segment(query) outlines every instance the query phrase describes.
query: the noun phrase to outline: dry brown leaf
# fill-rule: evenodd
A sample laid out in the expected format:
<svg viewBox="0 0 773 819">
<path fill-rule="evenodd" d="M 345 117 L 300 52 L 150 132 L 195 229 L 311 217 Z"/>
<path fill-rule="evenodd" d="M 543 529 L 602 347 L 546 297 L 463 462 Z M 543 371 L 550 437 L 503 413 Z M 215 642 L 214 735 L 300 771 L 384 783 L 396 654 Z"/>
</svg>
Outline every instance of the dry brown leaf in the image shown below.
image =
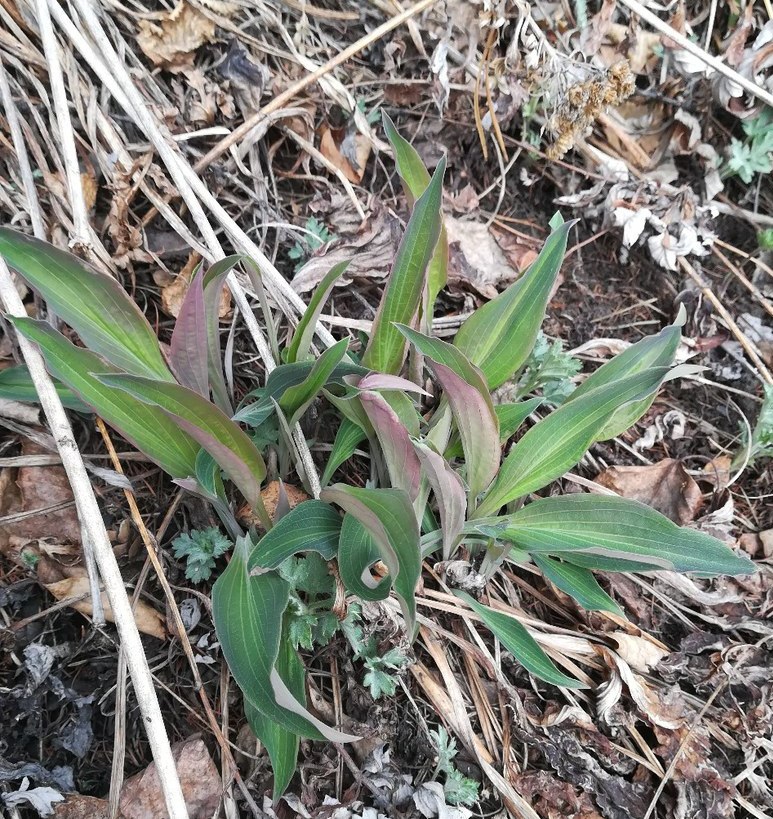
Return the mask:
<svg viewBox="0 0 773 819">
<path fill-rule="evenodd" d="M 617 654 L 635 670 L 644 673 L 654 667 L 661 659 L 669 654 L 669 650 L 664 647 L 659 641 L 655 641 L 646 634 L 636 635 L 623 632 L 616 632 L 608 635 L 617 643 Z"/>
<path fill-rule="evenodd" d="M 336 141 L 333 131 L 328 126 L 323 126 L 320 135 L 320 152 L 330 163 L 344 174 L 349 181 L 358 185 L 362 180 L 371 149 L 371 142 L 363 135 L 356 131 L 346 133 L 340 143 Z"/>
<path fill-rule="evenodd" d="M 697 484 L 688 474 L 680 461 L 673 459 L 666 459 L 656 464 L 644 466 L 611 467 L 600 474 L 594 480 L 624 497 L 644 503 L 660 512 L 680 526 L 694 521 L 702 505 L 702 494 Z"/>
<path fill-rule="evenodd" d="M 215 41 L 215 23 L 186 1 L 182 0 L 173 10 L 165 15 L 158 21 L 140 20 L 137 42 L 144 54 L 156 65 L 175 73 L 193 64 L 194 53 L 202 44 Z"/>
<path fill-rule="evenodd" d="M 110 819 L 109 800 L 74 793 L 65 795 L 65 801 L 54 805 L 54 819 Z"/>
<path fill-rule="evenodd" d="M 191 252 L 185 265 L 171 282 L 161 286 L 161 306 L 165 313 L 177 318 L 190 283 L 191 278 L 201 261 L 201 257 L 195 252 Z M 222 320 L 229 316 L 231 308 L 230 292 L 224 287 L 221 292 L 218 314 L 218 318 Z"/>
<path fill-rule="evenodd" d="M 273 521 L 280 505 L 287 506 L 290 510 L 310 497 L 302 488 L 287 484 L 278 480 L 269 482 L 261 491 L 261 497 L 269 516 Z M 238 520 L 245 525 L 252 526 L 262 526 L 259 520 L 253 513 L 249 506 L 245 505 L 238 512 Z"/>
<path fill-rule="evenodd" d="M 46 589 L 59 601 L 71 598 L 84 598 L 76 600 L 69 605 L 77 611 L 88 616 L 93 615 L 89 580 L 84 569 L 77 567 L 82 572 L 52 583 L 44 584 Z M 137 626 L 140 631 L 161 640 L 165 640 L 167 635 L 162 616 L 152 607 L 140 600 L 134 608 L 134 615 Z M 111 622 L 115 622 L 106 592 L 102 592 L 101 597 L 105 618 Z"/>
<path fill-rule="evenodd" d="M 171 747 L 188 812 L 189 819 L 210 819 L 218 809 L 222 788 L 221 777 L 202 739 L 190 739 Z M 146 769 L 127 780 L 121 789 L 120 804 L 121 816 L 125 819 L 156 819 L 167 815 L 166 805 L 156 769 L 155 763 L 151 763 Z"/>
</svg>

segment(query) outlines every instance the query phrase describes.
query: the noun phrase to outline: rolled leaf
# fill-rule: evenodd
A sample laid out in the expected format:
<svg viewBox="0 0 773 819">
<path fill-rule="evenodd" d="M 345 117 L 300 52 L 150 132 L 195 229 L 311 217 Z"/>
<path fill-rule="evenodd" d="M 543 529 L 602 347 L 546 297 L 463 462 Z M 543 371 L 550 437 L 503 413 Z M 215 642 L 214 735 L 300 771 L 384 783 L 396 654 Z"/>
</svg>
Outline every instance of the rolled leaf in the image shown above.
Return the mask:
<svg viewBox="0 0 773 819">
<path fill-rule="evenodd" d="M 170 381 L 173 377 L 162 356 L 155 333 L 139 308 L 115 279 L 86 266 L 74 256 L 47 243 L 6 228 L 0 228 L 0 254 L 13 269 L 43 297 L 51 310 L 76 331 L 86 346 L 119 369 L 139 375 Z"/>
<path fill-rule="evenodd" d="M 35 385 L 26 366 L 20 366 L 10 367 L 0 371 L 0 398 L 27 403 L 39 403 L 39 399 Z M 54 379 L 54 385 L 58 396 L 64 407 L 89 415 L 93 412 L 93 408 L 87 405 L 76 396 L 73 391 L 58 380 Z"/>
<path fill-rule="evenodd" d="M 412 324 L 418 312 L 425 284 L 427 266 L 431 258 L 440 233 L 440 206 L 445 162 L 444 158 L 439 164 L 428 187 L 416 203 L 402 240 L 376 315 L 371 336 L 362 361 L 363 365 L 383 373 L 397 374 L 401 368 L 406 354 L 406 342 L 394 323 Z"/>
<path fill-rule="evenodd" d="M 507 503 L 545 486 L 579 462 L 590 446 L 595 442 L 613 413 L 628 402 L 638 400 L 660 384 L 669 372 L 667 367 L 649 369 L 598 388 L 575 400 L 558 408 L 526 432 L 523 437 L 511 450 L 504 462 L 495 481 L 481 504 L 475 512 L 475 517 L 493 514 Z"/>
<path fill-rule="evenodd" d="M 216 460 L 223 470 L 236 485 L 253 508 L 258 508 L 260 504 L 260 486 L 266 475 L 266 467 L 261 455 L 247 435 L 217 407 L 193 391 L 180 385 L 164 383 L 126 374 L 96 374 L 97 379 L 102 383 L 118 389 L 149 405 L 159 408 L 174 420 Z"/>
<path fill-rule="evenodd" d="M 299 420 L 329 380 L 347 352 L 348 339 L 343 339 L 322 353 L 314 363 L 307 377 L 299 384 L 288 387 L 278 399 L 278 403 L 288 420 L 291 427 Z"/>
<path fill-rule="evenodd" d="M 275 667 L 279 654 L 283 615 L 289 601 L 289 584 L 273 571 L 250 575 L 247 566 L 251 547 L 246 538 L 237 542 L 228 566 L 215 583 L 212 590 L 212 606 L 213 620 L 222 651 L 232 674 L 245 696 L 260 713 L 286 730 L 301 736 L 338 742 L 350 741 L 355 738 L 330 728 L 312 715 L 297 698 Z"/>
<path fill-rule="evenodd" d="M 465 354 L 472 363 L 480 368 L 492 390 L 500 386 L 514 375 L 525 363 L 535 343 L 539 329 L 543 321 L 549 297 L 559 272 L 565 253 L 568 234 L 574 221 L 560 226 L 548 237 L 538 257 L 520 278 L 494 299 L 480 307 L 464 323 L 454 339 L 454 345 Z"/>
<path fill-rule="evenodd" d="M 49 372 L 73 390 L 79 398 L 129 441 L 174 478 L 186 478 L 195 474 L 195 466 L 199 445 L 162 411 L 126 394 L 107 387 L 93 376 L 93 372 L 118 371 L 94 353 L 74 345 L 44 322 L 26 318 L 8 317 L 10 321 L 19 333 L 38 345 Z"/>
<path fill-rule="evenodd" d="M 415 589 L 420 575 L 421 565 L 420 534 L 410 499 L 405 492 L 395 489 L 369 489 L 352 487 L 342 484 L 336 484 L 322 491 L 321 498 L 327 502 L 334 503 L 357 518 L 373 537 L 381 551 L 382 559 L 388 568 L 395 591 L 400 601 L 409 634 L 414 635 L 416 623 Z"/>
<path fill-rule="evenodd" d="M 541 499 L 527 505 L 511 515 L 471 523 L 474 528 L 480 524 L 505 525 L 504 529 L 499 528 L 497 537 L 508 541 L 529 552 L 551 553 L 574 561 L 576 551 L 581 550 L 583 557 L 618 559 L 648 564 L 651 568 L 716 575 L 745 575 L 756 571 L 752 561 L 715 538 L 693 529 L 680 527 L 653 509 L 639 502 L 620 497 L 585 494 L 572 494 Z"/>
<path fill-rule="evenodd" d="M 560 672 L 523 625 L 515 618 L 481 604 L 465 592 L 457 590 L 453 593 L 468 604 L 481 618 L 483 622 L 509 652 L 529 671 L 537 677 L 555 685 L 574 689 L 587 687 L 578 681 Z"/>
<path fill-rule="evenodd" d="M 346 270 L 350 262 L 346 261 L 335 264 L 320 282 L 300 320 L 286 353 L 285 360 L 289 363 L 304 360 L 309 357 L 309 351 L 317 323 L 325 303 L 337 281 Z"/>
<path fill-rule="evenodd" d="M 340 535 L 338 550 L 338 563 L 340 576 L 345 588 L 362 600 L 375 601 L 386 599 L 392 586 L 392 576 L 388 575 L 378 580 L 373 579 L 370 568 L 381 559 L 381 549 L 369 531 L 354 515 L 347 513 L 344 517 Z"/>
<path fill-rule="evenodd" d="M 321 481 L 323 487 L 327 485 L 338 468 L 353 455 L 358 445 L 367 437 L 365 431 L 357 424 L 344 416 L 337 432 L 331 451 L 328 455 Z"/>
</svg>

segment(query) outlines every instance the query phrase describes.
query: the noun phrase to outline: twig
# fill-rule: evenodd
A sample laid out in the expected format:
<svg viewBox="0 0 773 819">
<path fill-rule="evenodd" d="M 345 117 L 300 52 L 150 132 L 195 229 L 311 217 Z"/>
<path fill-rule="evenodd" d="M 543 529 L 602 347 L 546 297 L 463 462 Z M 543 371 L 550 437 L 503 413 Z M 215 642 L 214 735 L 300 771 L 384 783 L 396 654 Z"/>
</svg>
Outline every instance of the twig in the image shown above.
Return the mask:
<svg viewBox="0 0 773 819">
<path fill-rule="evenodd" d="M 750 94 L 764 102 L 769 106 L 773 107 L 773 94 L 745 77 L 699 46 L 677 31 L 671 26 L 661 20 L 637 0 L 620 0 L 621 3 L 654 28 L 674 42 L 683 49 L 699 59 L 707 65 L 739 85 Z"/>
<path fill-rule="evenodd" d="M 21 335 L 18 342 L 54 438 L 74 495 L 82 527 L 88 534 L 115 620 L 121 643 L 124 648 L 144 726 L 150 744 L 170 819 L 188 819 L 188 814 L 148 663 L 123 580 L 105 528 L 103 519 L 68 419 L 38 350 Z M 14 316 L 27 316 L 4 259 L 0 259 L 0 296 L 8 313 Z"/>
<path fill-rule="evenodd" d="M 773 318 L 773 304 L 762 293 L 746 276 L 735 264 L 733 264 L 716 246 L 712 246 L 712 251 L 723 263 L 730 272 L 750 291 L 753 296 L 768 314 Z"/>
<path fill-rule="evenodd" d="M 51 91 L 55 112 L 61 149 L 68 189 L 68 195 L 73 225 L 73 230 L 70 240 L 70 247 L 89 253 L 92 245 L 88 215 L 84 197 L 79 165 L 63 76 L 59 59 L 58 48 L 49 12 L 47 0 L 36 0 L 36 11 L 42 43 L 47 63 Z"/>
<path fill-rule="evenodd" d="M 703 294 L 715 308 L 745 351 L 757 369 L 762 379 L 769 385 L 773 384 L 773 377 L 760 357 L 752 343 L 739 327 L 703 278 L 684 257 L 679 257 L 678 261 L 683 269 L 700 288 Z"/>
</svg>

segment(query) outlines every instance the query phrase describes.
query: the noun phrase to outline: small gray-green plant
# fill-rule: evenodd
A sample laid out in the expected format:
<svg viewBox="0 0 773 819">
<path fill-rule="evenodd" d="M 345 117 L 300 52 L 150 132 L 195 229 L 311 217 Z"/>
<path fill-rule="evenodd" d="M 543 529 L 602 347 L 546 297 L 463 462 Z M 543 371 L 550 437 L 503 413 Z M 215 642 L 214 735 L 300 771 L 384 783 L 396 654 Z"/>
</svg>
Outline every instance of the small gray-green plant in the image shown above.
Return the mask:
<svg viewBox="0 0 773 819">
<path fill-rule="evenodd" d="M 559 338 L 551 342 L 540 330 L 531 353 L 524 366 L 524 372 L 517 384 L 517 392 L 519 396 L 525 396 L 539 389 L 546 402 L 556 405 L 563 403 L 575 389 L 572 379 L 581 370 L 581 362 L 563 350 L 563 343 Z"/>
<path fill-rule="evenodd" d="M 450 343 L 415 328 L 429 330 L 436 298 L 447 282 L 448 245 L 440 210 L 445 161 L 431 177 L 413 148 L 385 117 L 384 124 L 412 210 L 369 334 L 358 351 L 345 338 L 316 356 L 312 343 L 318 316 L 346 265 L 335 265 L 320 283 L 285 348 L 278 349 L 278 332 L 269 333 L 278 365 L 260 387 L 235 403 L 224 376 L 217 309 L 227 273 L 240 264 L 262 293 L 259 271 L 244 257 L 232 256 L 194 274 L 165 354 L 144 315 L 116 280 L 87 268 L 67 253 L 7 228 L 0 228 L 0 253 L 86 346 L 78 346 L 47 323 L 26 317 L 8 319 L 18 332 L 38 346 L 65 402 L 82 411 L 93 410 L 184 487 L 210 502 L 235 543 L 229 562 L 212 586 L 212 615 L 223 655 L 244 695 L 245 713 L 273 762 L 275 797 L 282 793 L 294 775 L 300 737 L 338 742 L 354 739 L 319 720 L 306 706 L 305 666 L 297 649 L 324 643 L 339 626 L 363 662 L 373 694 L 388 692 L 403 659 L 354 633 L 358 623 L 344 620 L 340 597 L 383 605 L 394 594 L 403 616 L 406 643 L 417 635 L 417 591 L 424 561 L 443 565 L 456 558 L 528 564 L 587 609 L 622 613 L 592 573 L 666 570 L 706 575 L 751 573 L 752 561 L 701 531 L 682 528 L 644 504 L 615 496 L 547 491 L 597 443 L 622 434 L 649 409 L 662 383 L 687 371 L 673 365 L 682 332 L 676 323 L 636 343 L 593 372 L 574 391 L 526 397 L 528 389 L 556 390 L 575 367 L 556 346 L 536 348 L 547 305 L 563 260 L 571 227 L 557 214 L 538 258 L 512 286 L 472 313 Z M 269 516 L 260 491 L 270 472 L 308 474 L 291 432 L 312 408 L 339 424 L 334 442 L 325 450 L 320 495 Z M 471 611 L 535 678 L 574 689 L 583 684 L 559 669 L 520 621 L 457 589 L 461 611 Z M 210 570 L 224 543 L 212 540 L 205 550 L 193 536 L 179 548 L 199 576 Z M 368 453 L 370 479 L 329 484 L 335 471 L 349 463 L 356 449 Z M 17 369 L 0 388 L 1 396 L 28 401 L 35 390 L 25 371 Z M 495 405 L 490 395 L 505 383 L 522 384 L 520 400 Z M 244 531 L 234 511 L 244 497 L 262 528 Z M 464 783 L 446 771 L 447 782 L 465 798 Z M 543 418 L 522 429 L 539 406 Z M 266 309 L 264 319 L 273 330 L 273 315 Z"/>
<path fill-rule="evenodd" d="M 305 224 L 305 231 L 302 236 L 293 246 L 288 252 L 288 257 L 292 260 L 296 262 L 296 270 L 300 268 L 308 257 L 310 256 L 324 244 L 336 238 L 335 234 L 331 233 L 321 221 L 314 217 L 309 217 Z"/>
<path fill-rule="evenodd" d="M 731 139 L 728 159 L 725 167 L 726 175 L 738 175 L 744 183 L 750 184 L 756 174 L 769 174 L 773 168 L 773 111 L 768 107 L 764 107 L 757 116 L 743 121 L 742 126 L 745 136 L 745 140 Z"/>
<path fill-rule="evenodd" d="M 737 467 L 745 462 L 751 465 L 759 458 L 773 458 L 773 386 L 767 384 L 764 388 L 764 398 L 755 424 L 752 430 L 751 439 L 746 432 L 742 439 L 742 446 L 733 461 L 733 467 Z"/>
<path fill-rule="evenodd" d="M 458 752 L 455 740 L 449 735 L 443 726 L 439 726 L 437 730 L 431 730 L 430 734 L 435 745 L 437 758 L 436 768 L 431 779 L 436 779 L 442 773 L 444 777 L 443 788 L 446 801 L 451 805 L 459 805 L 470 806 L 477 803 L 479 796 L 479 785 L 476 781 L 465 776 L 455 767 L 454 760 Z"/>
<path fill-rule="evenodd" d="M 199 583 L 209 579 L 218 559 L 232 548 L 232 543 L 217 527 L 210 527 L 203 530 L 192 530 L 188 533 L 179 534 L 172 542 L 174 554 L 177 559 L 186 558 L 186 577 L 193 582 Z"/>
</svg>

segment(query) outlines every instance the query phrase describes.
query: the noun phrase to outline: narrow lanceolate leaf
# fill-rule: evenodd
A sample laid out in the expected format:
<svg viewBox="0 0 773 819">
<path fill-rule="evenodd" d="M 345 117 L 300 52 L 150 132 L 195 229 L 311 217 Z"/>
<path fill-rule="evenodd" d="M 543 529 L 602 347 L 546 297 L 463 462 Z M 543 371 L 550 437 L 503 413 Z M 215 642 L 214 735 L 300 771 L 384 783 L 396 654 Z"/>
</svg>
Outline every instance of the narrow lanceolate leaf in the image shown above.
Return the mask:
<svg viewBox="0 0 773 819">
<path fill-rule="evenodd" d="M 277 801 L 287 788 L 295 772 L 300 741 L 298 734 L 285 728 L 266 716 L 245 697 L 244 704 L 245 715 L 251 728 L 268 752 L 274 776 L 273 789 L 273 801 Z M 301 705 L 306 706 L 305 677 L 305 667 L 285 632 L 281 640 L 276 665 L 276 671 L 292 694 Z"/>
<path fill-rule="evenodd" d="M 321 281 L 317 287 L 293 335 L 292 341 L 287 349 L 286 359 L 288 363 L 304 360 L 309 357 L 310 348 L 317 322 L 327 299 L 336 283 L 349 265 L 349 260 L 335 264 Z"/>
<path fill-rule="evenodd" d="M 454 346 L 440 340 L 428 337 L 401 324 L 398 328 L 425 357 L 448 401 L 459 433 L 465 458 L 466 474 L 471 505 L 474 505 L 479 494 L 488 487 L 498 471 L 500 459 L 499 427 L 497 417 L 488 388 L 481 372 Z"/>
<path fill-rule="evenodd" d="M 172 368 L 179 382 L 207 399 L 209 395 L 208 351 L 207 344 L 207 326 L 204 295 L 203 274 L 198 270 L 193 274 L 178 314 L 170 344 L 170 360 Z"/>
<path fill-rule="evenodd" d="M 332 448 L 327 458 L 324 471 L 321 478 L 321 483 L 323 487 L 327 485 L 338 468 L 353 455 L 358 445 L 367 437 L 365 432 L 360 426 L 344 416 L 340 425 Z"/>
<path fill-rule="evenodd" d="M 382 112 L 383 126 L 394 152 L 398 173 L 408 200 L 411 205 L 423 194 L 430 182 L 431 177 L 418 153 L 409 142 L 400 135 L 386 112 Z M 445 286 L 447 279 L 448 255 L 448 241 L 445 227 L 441 225 L 440 235 L 427 271 L 427 285 L 429 314 L 439 291 Z"/>
<path fill-rule="evenodd" d="M 307 711 L 275 667 L 279 654 L 283 615 L 289 601 L 289 584 L 273 571 L 255 575 L 248 571 L 249 543 L 244 539 L 238 541 L 228 566 L 215 583 L 212 590 L 212 613 L 218 640 L 232 674 L 245 696 L 261 714 L 286 730 L 302 736 L 339 742 L 355 739 L 326 726 Z"/>
<path fill-rule="evenodd" d="M 277 401 L 292 427 L 300 419 L 308 407 L 315 399 L 328 381 L 346 353 L 348 343 L 347 339 L 343 339 L 322 353 L 314 363 L 307 377 L 299 384 L 287 388 Z"/>
<path fill-rule="evenodd" d="M 395 489 L 368 489 L 352 487 L 342 484 L 336 484 L 322 491 L 321 499 L 336 504 L 359 520 L 372 536 L 380 548 L 382 559 L 388 568 L 395 591 L 400 601 L 409 634 L 414 635 L 416 621 L 415 589 L 420 575 L 421 565 L 420 535 L 411 501 L 405 492 Z"/>
<path fill-rule="evenodd" d="M 49 372 L 69 387 L 86 404 L 91 407 L 112 427 L 174 478 L 185 478 L 194 475 L 198 444 L 160 409 L 146 404 L 126 394 L 107 387 L 93 376 L 94 372 L 118 371 L 94 353 L 74 345 L 44 322 L 26 318 L 9 318 L 16 330 L 39 346 Z"/>
<path fill-rule="evenodd" d="M 149 405 L 159 408 L 175 421 L 214 458 L 254 508 L 258 507 L 260 496 L 260 486 L 266 474 L 266 469 L 262 456 L 245 432 L 217 407 L 193 391 L 180 385 L 158 382 L 153 380 L 125 374 L 96 374 L 101 383 L 118 389 Z"/>
<path fill-rule="evenodd" d="M 558 588 L 573 598 L 585 609 L 589 611 L 606 611 L 620 615 L 622 611 L 612 598 L 603 590 L 591 572 L 587 569 L 540 554 L 533 554 L 532 559 L 544 576 Z"/>
<path fill-rule="evenodd" d="M 636 501 L 618 497 L 587 494 L 573 494 L 541 499 L 527 505 L 512 515 L 472 522 L 473 526 L 489 523 L 494 526 L 506 525 L 498 531 L 497 537 L 511 542 L 526 551 L 552 553 L 573 561 L 579 550 L 586 557 L 632 561 L 649 564 L 650 569 L 661 568 L 681 572 L 739 575 L 754 573 L 755 566 L 746 556 L 735 552 L 722 542 L 700 531 L 680 527 L 653 509 Z"/>
<path fill-rule="evenodd" d="M 10 367 L 0 371 L 0 398 L 27 403 L 38 403 L 39 399 L 35 385 L 26 366 Z M 76 396 L 73 391 L 59 381 L 54 379 L 54 386 L 63 405 L 68 408 L 83 413 L 92 413 L 93 409 L 87 405 Z"/>
<path fill-rule="evenodd" d="M 587 450 L 597 439 L 612 413 L 628 402 L 638 400 L 659 385 L 668 372 L 668 368 L 660 367 L 632 375 L 601 387 L 568 404 L 564 404 L 532 427 L 513 448 L 503 463 L 496 480 L 475 513 L 475 518 L 493 514 L 506 504 L 543 487 L 561 476 L 581 459 Z"/>
<path fill-rule="evenodd" d="M 340 576 L 345 588 L 362 600 L 373 601 L 387 599 L 392 585 L 391 575 L 376 580 L 371 573 L 371 567 L 381 559 L 382 552 L 378 544 L 367 528 L 352 514 L 346 513 L 344 517 L 340 535 L 338 550 L 338 564 Z"/>
<path fill-rule="evenodd" d="M 481 604 L 465 592 L 456 590 L 454 594 L 468 604 L 481 618 L 483 622 L 502 644 L 526 669 L 539 678 L 555 685 L 570 688 L 581 688 L 586 687 L 576 680 L 560 672 L 523 625 L 515 618 Z"/>
<path fill-rule="evenodd" d="M 499 437 L 500 445 L 506 444 L 530 414 L 536 410 L 543 402 L 543 398 L 537 397 L 516 403 L 495 404 L 494 408 L 499 424 Z M 460 439 L 455 435 L 444 452 L 444 456 L 448 459 L 460 457 L 463 453 Z"/>
<path fill-rule="evenodd" d="M 88 348 L 106 359 L 117 368 L 134 374 L 172 381 L 172 375 L 162 356 L 155 333 L 138 307 L 115 279 L 86 266 L 75 257 L 49 244 L 6 228 L 0 228 L 0 254 L 12 268 L 42 296 L 52 311 L 75 330 Z"/>
<path fill-rule="evenodd" d="M 210 386 L 215 404 L 228 416 L 234 415 L 224 375 L 219 330 L 219 309 L 222 289 L 225 281 L 232 269 L 245 258 L 240 255 L 232 255 L 216 262 L 210 266 L 204 275 L 203 282 L 204 310 L 206 318 L 207 358 Z"/>
<path fill-rule="evenodd" d="M 365 390 L 395 390 L 424 395 L 429 395 L 426 391 L 418 385 L 407 379 L 397 376 L 372 371 L 356 382 L 358 389 Z"/>
<path fill-rule="evenodd" d="M 383 397 L 375 392 L 368 391 L 360 393 L 360 401 L 373 427 L 384 458 L 392 487 L 405 491 L 413 502 L 418 496 L 421 478 L 421 465 L 408 432 L 396 413 Z"/>
<path fill-rule="evenodd" d="M 449 560 L 465 522 L 467 504 L 465 488 L 460 478 L 443 457 L 425 443 L 414 441 L 413 443 L 430 486 L 435 496 L 439 512 L 443 537 L 443 560 Z"/>
<path fill-rule="evenodd" d="M 440 207 L 445 160 L 441 160 L 428 187 L 416 203 L 401 242 L 378 309 L 369 343 L 362 360 L 363 365 L 380 372 L 396 374 L 401 368 L 406 354 L 406 342 L 394 323 L 412 324 L 419 308 L 425 284 L 427 266 L 432 256 L 440 231 Z"/>
<path fill-rule="evenodd" d="M 524 364 L 532 349 L 544 317 L 550 293 L 555 282 L 565 253 L 568 233 L 574 222 L 561 225 L 547 239 L 538 257 L 521 277 L 496 298 L 476 310 L 461 327 L 453 342 L 482 371 L 491 389 L 495 389 L 514 375 Z"/>
<path fill-rule="evenodd" d="M 267 569 L 277 568 L 286 559 L 300 552 L 313 551 L 317 552 L 326 560 L 332 559 L 336 554 L 342 522 L 341 516 L 333 507 L 319 500 L 309 500 L 301 503 L 281 518 L 261 539 L 252 553 L 247 567 L 251 570 L 256 567 Z"/>
<path fill-rule="evenodd" d="M 672 325 L 663 329 L 657 334 L 642 339 L 614 357 L 591 374 L 567 399 L 567 403 L 573 401 L 594 389 L 651 367 L 672 366 L 681 337 L 680 326 Z M 607 440 L 621 434 L 631 427 L 651 406 L 657 393 L 657 386 L 649 394 L 640 400 L 622 407 L 613 414 L 599 435 L 598 440 Z"/>
</svg>

